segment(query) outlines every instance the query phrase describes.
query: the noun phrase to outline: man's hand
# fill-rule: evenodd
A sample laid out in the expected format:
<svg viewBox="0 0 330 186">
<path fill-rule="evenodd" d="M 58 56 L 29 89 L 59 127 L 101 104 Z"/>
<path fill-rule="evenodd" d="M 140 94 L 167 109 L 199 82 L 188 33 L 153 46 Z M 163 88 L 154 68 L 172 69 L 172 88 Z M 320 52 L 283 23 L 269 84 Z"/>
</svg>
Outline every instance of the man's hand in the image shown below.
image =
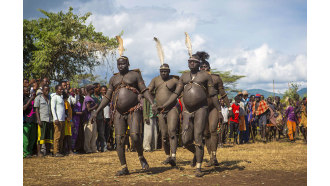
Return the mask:
<svg viewBox="0 0 330 186">
<path fill-rule="evenodd" d="M 38 119 L 38 124 L 41 128 L 43 126 L 41 121 L 39 120 Z"/>
<path fill-rule="evenodd" d="M 55 120 L 55 125 L 59 125 L 59 121 L 57 120 Z"/>
</svg>

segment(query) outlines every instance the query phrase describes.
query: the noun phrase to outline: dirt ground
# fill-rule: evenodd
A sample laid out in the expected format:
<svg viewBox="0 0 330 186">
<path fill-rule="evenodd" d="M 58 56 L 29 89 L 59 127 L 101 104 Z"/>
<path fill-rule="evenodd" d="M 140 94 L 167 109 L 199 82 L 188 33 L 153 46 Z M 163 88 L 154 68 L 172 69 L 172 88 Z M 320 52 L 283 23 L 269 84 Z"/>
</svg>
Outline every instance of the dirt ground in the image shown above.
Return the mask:
<svg viewBox="0 0 330 186">
<path fill-rule="evenodd" d="M 76 155 L 57 158 L 49 156 L 42 158 L 35 157 L 23 160 L 23 177 L 24 185 L 170 185 L 258 185 L 307 185 L 307 145 L 301 140 L 296 141 L 296 143 L 290 143 L 285 140 L 277 142 L 271 142 L 266 144 L 259 142 L 248 144 L 231 146 L 226 144 L 224 148 L 218 149 L 217 156 L 220 166 L 216 167 L 205 167 L 203 162 L 202 169 L 206 176 L 197 179 L 194 174 L 195 169 L 190 167 L 189 163 L 193 156 L 189 151 L 182 148 L 178 148 L 177 157 L 177 167 L 172 168 L 168 165 L 162 165 L 161 163 L 165 158 L 165 153 L 161 150 L 143 153 L 151 166 L 149 170 L 145 172 L 140 171 L 141 167 L 136 152 L 130 152 L 126 153 L 127 161 L 130 175 L 120 177 L 116 177 L 115 174 L 120 168 L 120 164 L 115 151 L 100 153 Z M 205 150 L 204 160 L 210 159 L 205 148 Z"/>
</svg>

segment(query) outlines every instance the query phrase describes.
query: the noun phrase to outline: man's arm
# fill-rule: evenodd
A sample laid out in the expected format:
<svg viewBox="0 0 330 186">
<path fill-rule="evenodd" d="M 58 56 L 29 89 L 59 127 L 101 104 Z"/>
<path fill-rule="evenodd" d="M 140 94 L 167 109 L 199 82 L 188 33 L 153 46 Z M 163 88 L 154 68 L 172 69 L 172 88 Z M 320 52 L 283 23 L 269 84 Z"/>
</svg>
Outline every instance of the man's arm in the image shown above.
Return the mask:
<svg viewBox="0 0 330 186">
<path fill-rule="evenodd" d="M 56 122 L 57 121 L 58 123 L 58 117 L 56 111 L 56 98 L 54 95 L 51 100 L 51 109 L 53 117 L 53 121 Z"/>
<path fill-rule="evenodd" d="M 151 95 L 150 92 L 147 87 L 146 87 L 141 75 L 138 72 L 137 75 L 138 73 L 137 77 L 138 75 L 137 79 L 138 87 L 140 91 L 143 95 L 145 98 L 146 99 L 148 100 L 150 104 L 154 105 L 154 99 Z"/>
<path fill-rule="evenodd" d="M 23 106 L 23 111 L 24 111 L 29 107 L 31 103 L 35 98 L 36 94 L 34 93 L 30 98 L 26 104 L 24 105 Z"/>
<path fill-rule="evenodd" d="M 112 83 L 113 81 L 114 76 L 113 75 L 109 82 L 109 87 L 107 91 L 105 96 L 102 98 L 101 102 L 97 108 L 96 110 L 96 114 L 95 116 L 102 110 L 110 103 L 110 100 L 112 96 L 114 88 Z"/>
<path fill-rule="evenodd" d="M 36 97 L 35 101 L 34 106 L 36 110 L 36 115 L 37 121 L 40 127 L 42 127 L 42 125 L 40 117 L 40 108 L 39 110 L 40 104 L 40 96 L 39 96 L 37 97 Z"/>
<path fill-rule="evenodd" d="M 166 102 L 161 106 L 159 106 L 159 109 L 163 109 L 170 105 L 174 101 L 176 100 L 183 90 L 184 86 L 182 76 L 181 76 L 178 83 L 177 84 L 176 88 L 175 90 Z"/>
<path fill-rule="evenodd" d="M 155 86 L 155 78 L 153 78 L 148 87 L 149 91 L 152 92 L 154 90 Z"/>
<path fill-rule="evenodd" d="M 220 76 L 219 75 L 218 84 L 218 90 L 221 97 L 222 100 L 223 98 L 224 102 L 229 109 L 230 105 L 228 97 L 226 92 L 225 91 L 223 84 L 223 82 Z"/>
</svg>

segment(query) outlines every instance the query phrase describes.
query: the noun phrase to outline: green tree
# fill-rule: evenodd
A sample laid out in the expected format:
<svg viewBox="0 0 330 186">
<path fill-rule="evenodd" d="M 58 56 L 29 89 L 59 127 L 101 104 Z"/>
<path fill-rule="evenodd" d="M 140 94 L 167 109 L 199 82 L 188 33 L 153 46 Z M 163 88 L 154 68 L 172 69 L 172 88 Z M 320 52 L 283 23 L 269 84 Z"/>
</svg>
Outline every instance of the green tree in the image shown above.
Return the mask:
<svg viewBox="0 0 330 186">
<path fill-rule="evenodd" d="M 91 14 L 90 12 L 80 16 L 73 14 L 73 9 L 71 6 L 67 13 L 60 12 L 56 13 L 49 12 L 39 9 L 46 17 L 35 20 L 28 20 L 24 19 L 23 26 L 23 62 L 24 76 L 27 78 L 40 78 L 46 76 L 58 82 L 64 79 L 73 79 L 76 75 L 90 73 L 93 71 L 94 67 L 100 64 L 105 59 L 107 55 L 114 55 L 116 47 L 118 46 L 116 39 L 105 36 L 100 32 L 96 32 L 94 27 L 92 24 L 86 25 L 86 21 Z"/>
<path fill-rule="evenodd" d="M 233 75 L 231 71 L 219 71 L 216 69 L 211 69 L 211 73 L 214 74 L 218 74 L 221 78 L 223 82 L 224 87 L 226 92 L 237 92 L 242 91 L 236 88 L 237 84 L 237 81 L 242 78 L 247 77 L 243 75 Z M 187 70 L 183 71 L 179 71 L 179 73 L 183 73 L 188 71 L 190 70 Z"/>
<path fill-rule="evenodd" d="M 300 86 L 298 83 L 294 82 L 291 82 L 287 85 L 289 86 L 288 90 L 285 91 L 282 99 L 281 100 L 282 103 L 285 103 L 288 98 L 290 98 L 294 100 L 299 100 L 299 97 L 298 90 Z"/>
</svg>

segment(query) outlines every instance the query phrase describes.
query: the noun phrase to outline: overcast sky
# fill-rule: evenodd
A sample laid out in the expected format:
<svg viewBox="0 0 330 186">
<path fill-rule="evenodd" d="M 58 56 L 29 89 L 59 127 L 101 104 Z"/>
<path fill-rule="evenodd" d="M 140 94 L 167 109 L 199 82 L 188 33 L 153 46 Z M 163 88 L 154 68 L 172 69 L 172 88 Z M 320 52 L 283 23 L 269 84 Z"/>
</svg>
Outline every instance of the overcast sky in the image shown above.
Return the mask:
<svg viewBox="0 0 330 186">
<path fill-rule="evenodd" d="M 70 1 L 56 0 L 23 0 L 23 14 L 25 19 L 35 19 L 43 15 L 36 10 L 40 8 L 49 11 L 57 12 L 61 10 L 66 12 L 69 6 L 73 7 L 75 13 L 84 14 L 88 12 L 93 13 L 87 23 L 92 23 L 96 29 L 111 38 L 123 31 L 124 48 L 127 50 L 123 53 L 130 58 L 131 69 L 140 68 L 147 85 L 153 77 L 159 75 L 159 68 L 160 64 L 153 37 L 157 36 L 164 48 L 165 60 L 170 66 L 172 74 L 178 74 L 178 71 L 188 69 L 187 63 L 188 55 L 185 45 L 185 39 L 184 32 L 188 32 L 192 41 L 193 52 L 204 50 L 210 54 L 209 62 L 212 68 L 223 71 L 231 70 L 235 74 L 247 76 L 239 81 L 238 88 L 245 89 L 259 88 L 272 91 L 272 83 L 275 79 L 275 92 L 283 92 L 288 86 L 288 82 L 292 81 L 299 82 L 303 87 L 307 87 L 307 59 L 306 55 L 307 45 L 307 0 L 233 0 L 229 1 L 207 0 L 179 0 L 167 1 L 141 0 L 137 1 L 129 0 L 112 1 L 108 0 L 74 0 Z M 104 77 L 108 71 L 104 65 L 94 71 Z"/>
</svg>

